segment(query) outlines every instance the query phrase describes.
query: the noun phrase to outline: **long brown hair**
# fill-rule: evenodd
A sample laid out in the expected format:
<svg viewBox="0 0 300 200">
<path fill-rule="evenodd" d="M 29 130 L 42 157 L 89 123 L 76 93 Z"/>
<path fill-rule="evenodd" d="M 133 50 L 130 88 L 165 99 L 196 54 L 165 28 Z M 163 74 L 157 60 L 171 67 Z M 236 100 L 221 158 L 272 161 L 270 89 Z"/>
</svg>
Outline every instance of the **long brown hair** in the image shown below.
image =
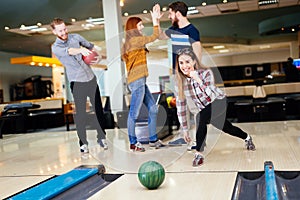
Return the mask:
<svg viewBox="0 0 300 200">
<path fill-rule="evenodd" d="M 127 59 L 127 53 L 130 47 L 130 45 L 129 41 L 132 37 L 141 36 L 141 34 L 137 29 L 137 25 L 142 19 L 138 17 L 130 17 L 127 21 L 125 27 L 125 41 L 122 48 L 122 58 L 125 62 Z"/>
<path fill-rule="evenodd" d="M 175 53 L 177 53 L 176 60 L 176 81 L 177 82 L 179 99 L 182 100 L 185 98 L 184 91 L 184 81 L 187 77 L 181 70 L 179 66 L 179 57 L 183 55 L 186 55 L 191 57 L 193 61 L 196 61 L 196 63 L 194 67 L 195 70 L 197 70 L 201 68 L 205 69 L 205 67 L 201 65 L 197 57 L 192 48 L 182 48 L 184 49 L 180 49 Z"/>
</svg>

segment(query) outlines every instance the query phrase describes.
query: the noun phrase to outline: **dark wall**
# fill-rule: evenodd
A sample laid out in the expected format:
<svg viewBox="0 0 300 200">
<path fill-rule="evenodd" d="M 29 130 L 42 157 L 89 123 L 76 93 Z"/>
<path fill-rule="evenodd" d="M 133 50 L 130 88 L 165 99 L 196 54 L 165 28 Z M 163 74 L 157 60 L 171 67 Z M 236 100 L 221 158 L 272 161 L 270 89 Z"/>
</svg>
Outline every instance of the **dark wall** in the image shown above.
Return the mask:
<svg viewBox="0 0 300 200">
<path fill-rule="evenodd" d="M 248 65 L 238 66 L 234 66 L 222 67 L 218 67 L 218 69 L 223 80 L 223 81 L 234 80 L 252 79 L 256 79 L 263 78 L 271 73 L 271 64 L 269 63 L 265 64 Z"/>
</svg>

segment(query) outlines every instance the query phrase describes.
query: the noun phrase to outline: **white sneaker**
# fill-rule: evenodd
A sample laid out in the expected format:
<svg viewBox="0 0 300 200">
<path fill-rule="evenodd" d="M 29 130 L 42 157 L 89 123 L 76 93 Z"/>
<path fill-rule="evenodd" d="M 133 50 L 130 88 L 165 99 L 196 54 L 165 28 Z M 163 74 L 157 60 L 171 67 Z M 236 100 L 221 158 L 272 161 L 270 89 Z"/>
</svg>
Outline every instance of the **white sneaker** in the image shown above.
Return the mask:
<svg viewBox="0 0 300 200">
<path fill-rule="evenodd" d="M 130 150 L 133 151 L 140 152 L 144 152 L 145 150 L 145 149 L 141 143 L 139 142 L 135 143 L 137 144 L 130 144 Z"/>
<path fill-rule="evenodd" d="M 83 153 L 89 153 L 88 145 L 86 144 L 84 144 L 80 147 L 80 151 Z"/>
<path fill-rule="evenodd" d="M 101 139 L 101 141 L 99 143 L 100 146 L 104 148 L 104 150 L 107 150 L 108 149 L 108 145 L 107 144 L 106 139 Z"/>
<path fill-rule="evenodd" d="M 194 142 L 190 142 L 187 146 L 187 151 L 191 151 L 196 148 L 196 142 L 192 141 Z"/>
</svg>

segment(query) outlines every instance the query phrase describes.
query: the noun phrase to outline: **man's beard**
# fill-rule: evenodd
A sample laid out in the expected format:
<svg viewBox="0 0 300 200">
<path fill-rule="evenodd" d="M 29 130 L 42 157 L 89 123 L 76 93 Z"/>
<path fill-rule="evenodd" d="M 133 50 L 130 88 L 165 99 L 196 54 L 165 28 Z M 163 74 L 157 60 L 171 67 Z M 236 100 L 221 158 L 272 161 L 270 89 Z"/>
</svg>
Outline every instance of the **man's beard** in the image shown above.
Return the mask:
<svg viewBox="0 0 300 200">
<path fill-rule="evenodd" d="M 68 35 L 67 33 L 65 38 L 63 38 L 59 36 L 57 36 L 58 38 L 64 41 L 66 41 L 68 39 Z"/>
<path fill-rule="evenodd" d="M 178 18 L 177 20 L 176 16 L 172 23 L 173 27 L 178 28 L 179 28 L 178 22 Z"/>
</svg>

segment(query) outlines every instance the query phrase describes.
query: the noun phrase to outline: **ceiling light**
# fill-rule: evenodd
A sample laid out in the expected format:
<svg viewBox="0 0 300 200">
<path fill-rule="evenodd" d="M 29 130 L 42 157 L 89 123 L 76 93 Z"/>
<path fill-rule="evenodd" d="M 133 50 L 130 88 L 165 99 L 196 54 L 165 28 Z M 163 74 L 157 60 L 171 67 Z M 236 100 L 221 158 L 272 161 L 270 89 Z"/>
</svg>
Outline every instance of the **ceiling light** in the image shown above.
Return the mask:
<svg viewBox="0 0 300 200">
<path fill-rule="evenodd" d="M 101 25 L 105 23 L 104 18 L 91 18 L 91 17 L 85 20 L 85 21 L 89 23 L 84 24 L 80 25 L 85 29 L 88 29 L 96 27 L 94 26 L 97 25 Z"/>
<path fill-rule="evenodd" d="M 9 30 L 10 28 L 7 26 L 4 27 L 5 30 Z"/>
<path fill-rule="evenodd" d="M 80 25 L 85 29 L 89 30 L 89 29 L 94 27 L 96 25 L 89 23 L 85 24 Z"/>
<path fill-rule="evenodd" d="M 42 28 L 35 28 L 30 30 L 30 31 L 35 32 L 41 32 L 49 30 L 48 29 L 44 27 Z"/>
<path fill-rule="evenodd" d="M 62 65 L 58 59 L 54 58 L 47 57 L 35 56 L 28 56 L 24 57 L 21 57 L 11 58 L 10 61 L 11 64 L 28 65 L 35 66 L 51 66 L 53 67 L 58 66 L 62 66 Z"/>
<path fill-rule="evenodd" d="M 221 49 L 226 47 L 223 45 L 216 45 L 218 46 L 213 46 L 213 49 Z"/>
<path fill-rule="evenodd" d="M 126 16 L 129 16 L 129 13 L 125 12 L 124 15 L 124 16 L 128 17 Z"/>
<path fill-rule="evenodd" d="M 143 10 L 144 15 L 145 14 L 149 12 L 147 10 Z"/>
<path fill-rule="evenodd" d="M 188 7 L 188 11 L 187 14 L 190 15 L 197 14 L 200 12 L 195 8 L 197 7 Z"/>
<path fill-rule="evenodd" d="M 92 18 L 91 17 L 88 19 L 84 21 L 91 23 L 98 22 L 104 22 L 104 18 Z"/>
<path fill-rule="evenodd" d="M 227 3 L 228 1 L 227 0 L 223 0 L 223 3 Z"/>
<path fill-rule="evenodd" d="M 29 26 L 21 25 L 20 30 L 29 30 L 38 28 L 38 26 L 37 25 L 33 25 Z"/>
<path fill-rule="evenodd" d="M 197 10 L 190 10 L 192 11 L 188 11 L 187 14 L 189 15 L 198 14 L 200 12 Z"/>
<path fill-rule="evenodd" d="M 202 2 L 202 6 L 206 6 L 208 4 L 206 2 Z"/>
<path fill-rule="evenodd" d="M 71 18 L 71 22 L 76 22 L 76 19 L 75 18 Z"/>
<path fill-rule="evenodd" d="M 230 51 L 227 49 L 222 49 L 218 51 L 221 53 L 226 53 Z"/>
<path fill-rule="evenodd" d="M 124 0 L 120 0 L 120 6 L 123 7 L 124 5 Z"/>
<path fill-rule="evenodd" d="M 168 9 L 168 7 L 164 7 L 163 6 L 162 11 L 167 11 Z"/>
<path fill-rule="evenodd" d="M 266 49 L 270 48 L 270 45 L 260 45 L 259 48 L 262 49 Z"/>
<path fill-rule="evenodd" d="M 258 3 L 259 6 L 267 5 L 274 4 L 278 4 L 279 2 L 279 0 L 259 0 Z"/>
</svg>

